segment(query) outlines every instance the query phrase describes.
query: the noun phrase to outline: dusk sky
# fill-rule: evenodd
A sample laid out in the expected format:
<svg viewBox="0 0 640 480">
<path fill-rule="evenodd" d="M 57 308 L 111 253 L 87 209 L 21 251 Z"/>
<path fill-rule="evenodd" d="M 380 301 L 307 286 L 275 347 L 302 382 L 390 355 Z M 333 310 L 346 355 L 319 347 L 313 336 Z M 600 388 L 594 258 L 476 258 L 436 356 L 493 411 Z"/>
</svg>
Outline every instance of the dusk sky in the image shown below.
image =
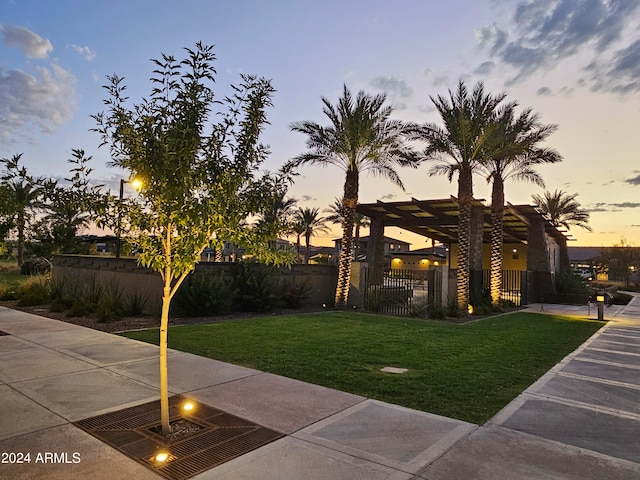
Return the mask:
<svg viewBox="0 0 640 480">
<path fill-rule="evenodd" d="M 539 113 L 542 122 L 559 125 L 546 144 L 562 154 L 564 162 L 539 168 L 548 189 L 579 193 L 577 199 L 590 213 L 593 232 L 572 228 L 573 245 L 608 246 L 625 239 L 640 247 L 640 0 L 512 0 L 284 1 L 204 0 L 162 1 L 57 1 L 0 0 L 0 158 L 23 152 L 24 163 L 35 175 L 64 176 L 73 147 L 92 155 L 96 182 L 115 185 L 124 172 L 107 168 L 108 148 L 98 149 L 99 135 L 88 131 L 96 125 L 90 116 L 103 110 L 105 76 L 115 73 L 125 77 L 129 95 L 135 102 L 150 94 L 151 61 L 163 52 L 182 58 L 182 47 L 193 47 L 197 41 L 216 45 L 216 90 L 222 98 L 241 73 L 254 73 L 271 79 L 276 91 L 264 140 L 273 151 L 265 167 L 271 170 L 305 150 L 304 135 L 289 131 L 290 122 L 308 119 L 327 124 L 322 112 L 321 95 L 336 103 L 344 83 L 353 91 L 386 92 L 395 109 L 393 117 L 420 122 L 440 122 L 428 96 L 444 95 L 462 79 L 471 87 L 480 80 L 494 93 L 507 92 L 508 98 Z M 399 170 L 406 192 L 385 180 L 362 176 L 360 202 L 445 198 L 457 194 L 457 184 L 442 177 L 428 177 L 428 164 L 416 170 Z M 325 208 L 342 194 L 343 173 L 335 168 L 303 167 L 290 193 L 303 206 Z M 542 188 L 528 183 L 507 183 L 506 200 L 514 204 L 531 203 L 531 195 L 544 193 Z M 426 239 L 390 228 L 387 234 L 413 243 L 412 249 L 427 246 Z M 474 197 L 490 200 L 490 191 L 484 178 L 474 178 Z M 337 226 L 328 236 L 314 238 L 313 243 L 327 245 L 340 234 Z"/>
</svg>

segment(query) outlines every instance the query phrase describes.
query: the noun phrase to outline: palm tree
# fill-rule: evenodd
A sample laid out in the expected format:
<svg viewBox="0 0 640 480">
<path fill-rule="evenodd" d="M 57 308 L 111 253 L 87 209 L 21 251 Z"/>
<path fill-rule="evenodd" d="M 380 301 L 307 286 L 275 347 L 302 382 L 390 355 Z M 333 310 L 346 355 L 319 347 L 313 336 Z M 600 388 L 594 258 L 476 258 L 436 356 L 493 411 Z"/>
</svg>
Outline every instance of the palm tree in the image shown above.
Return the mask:
<svg viewBox="0 0 640 480">
<path fill-rule="evenodd" d="M 319 208 L 300 208 L 298 212 L 299 222 L 304 228 L 303 233 L 305 237 L 306 253 L 306 258 L 305 263 L 309 264 L 310 248 L 310 238 L 321 232 L 326 232 L 328 229 L 325 223 L 326 219 L 323 217 L 319 217 Z"/>
<path fill-rule="evenodd" d="M 492 227 L 491 234 L 490 280 L 491 301 L 493 305 L 498 305 L 502 286 L 502 273 L 504 230 L 503 225 L 505 197 L 504 192 L 504 184 L 509 179 L 517 181 L 528 181 L 544 187 L 544 181 L 534 169 L 538 165 L 544 163 L 555 163 L 561 161 L 561 156 L 552 149 L 539 147 L 538 143 L 543 141 L 557 129 L 557 125 L 541 125 L 538 115 L 527 109 L 516 118 L 515 113 L 516 103 L 510 103 L 496 113 L 497 126 L 488 159 L 479 166 L 485 174 L 488 182 L 492 183 L 491 218 Z"/>
<path fill-rule="evenodd" d="M 368 227 L 370 224 L 370 220 L 364 215 L 358 212 L 355 212 L 354 217 L 354 226 L 355 230 L 353 244 L 353 260 L 358 261 L 359 252 L 360 230 L 361 227 Z M 344 221 L 343 202 L 341 198 L 336 198 L 333 204 L 323 211 L 331 214 L 326 217 L 326 220 L 336 224 L 342 224 Z"/>
<path fill-rule="evenodd" d="M 296 236 L 296 263 L 300 263 L 301 235 L 305 233 L 306 228 L 302 220 L 299 215 L 296 215 L 296 218 L 292 225 L 292 231 Z"/>
<path fill-rule="evenodd" d="M 588 212 L 580 208 L 580 204 L 575 200 L 578 194 L 570 194 L 561 190 L 557 190 L 553 193 L 546 191 L 543 196 L 537 195 L 532 196 L 533 202 L 549 220 L 555 227 L 563 227 L 569 230 L 571 226 L 577 226 L 591 232 L 593 230 L 588 226 L 589 214 Z"/>
<path fill-rule="evenodd" d="M 298 156 L 293 160 L 296 165 L 306 164 L 327 166 L 332 164 L 345 171 L 345 178 L 342 203 L 344 215 L 342 241 L 335 301 L 338 306 L 346 305 L 349 293 L 353 242 L 354 216 L 358 198 L 360 172 L 368 171 L 375 175 L 386 177 L 402 188 L 403 184 L 394 168 L 396 166 L 417 166 L 419 156 L 404 142 L 414 127 L 408 123 L 389 119 L 394 108 L 384 105 L 387 96 L 383 94 L 372 96 L 360 90 L 355 99 L 344 84 L 342 95 L 335 106 L 323 97 L 323 111 L 330 121 L 330 126 L 323 126 L 311 121 L 296 122 L 291 124 L 291 130 L 306 134 L 308 138 L 306 142 L 309 151 Z"/>
<path fill-rule="evenodd" d="M 275 241 L 280 234 L 285 234 L 290 232 L 292 227 L 292 223 L 294 219 L 294 210 L 297 200 L 293 198 L 284 198 L 287 192 L 283 191 L 277 191 L 274 195 L 266 210 L 260 214 L 257 224 L 258 228 L 268 230 L 273 238 L 270 241 L 272 247 L 275 246 Z"/>
<path fill-rule="evenodd" d="M 28 173 L 26 167 L 20 165 L 21 154 L 16 154 L 10 159 L 4 158 L 0 160 L 6 167 L 1 181 L 5 187 L 9 202 L 9 214 L 6 222 L 17 230 L 17 256 L 18 266 L 24 262 L 24 251 L 26 239 L 26 230 L 33 217 L 35 211 L 43 207 L 42 199 L 45 192 L 50 185 L 45 186 L 46 180 L 42 177 L 34 177 Z"/>
<path fill-rule="evenodd" d="M 430 175 L 446 174 L 450 182 L 454 175 L 458 174 L 458 202 L 459 206 L 458 233 L 457 300 L 458 308 L 462 313 L 466 312 L 469 302 L 470 274 L 471 203 L 473 196 L 473 173 L 479 166 L 490 143 L 495 127 L 492 121 L 497 107 L 504 98 L 505 94 L 494 96 L 484 91 L 484 86 L 480 81 L 470 93 L 464 83 L 460 80 L 456 94 L 449 90 L 449 99 L 440 95 L 436 98 L 430 97 L 439 113 L 444 126 L 440 127 L 432 123 L 424 125 L 418 132 L 418 137 L 429 143 L 423 154 L 426 160 L 437 162 L 430 171 Z"/>
</svg>

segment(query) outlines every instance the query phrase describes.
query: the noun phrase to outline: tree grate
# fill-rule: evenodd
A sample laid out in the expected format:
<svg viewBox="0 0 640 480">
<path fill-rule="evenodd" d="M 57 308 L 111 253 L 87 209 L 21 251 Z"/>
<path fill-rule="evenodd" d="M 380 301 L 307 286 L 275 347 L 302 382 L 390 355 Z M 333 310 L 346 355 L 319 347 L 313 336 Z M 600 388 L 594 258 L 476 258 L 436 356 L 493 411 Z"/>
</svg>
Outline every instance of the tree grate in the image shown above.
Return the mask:
<svg viewBox="0 0 640 480">
<path fill-rule="evenodd" d="M 73 424 L 165 478 L 171 480 L 185 480 L 283 437 L 283 434 L 211 407 L 190 400 L 196 407 L 190 412 L 184 412 L 180 408 L 188 399 L 180 395 L 169 398 L 170 410 L 170 422 L 182 419 L 200 428 L 171 440 L 153 432 L 161 424 L 160 415 L 160 402 L 156 401 L 78 421 Z M 171 460 L 163 464 L 154 461 L 154 457 L 161 451 L 168 453 Z"/>
</svg>

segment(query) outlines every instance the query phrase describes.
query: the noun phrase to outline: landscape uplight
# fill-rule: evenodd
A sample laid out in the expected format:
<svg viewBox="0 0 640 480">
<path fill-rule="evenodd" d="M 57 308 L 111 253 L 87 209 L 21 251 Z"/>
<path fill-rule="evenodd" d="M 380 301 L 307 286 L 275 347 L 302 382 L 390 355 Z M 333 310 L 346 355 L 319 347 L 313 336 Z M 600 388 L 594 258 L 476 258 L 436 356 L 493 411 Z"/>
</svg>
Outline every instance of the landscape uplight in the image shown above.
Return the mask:
<svg viewBox="0 0 640 480">
<path fill-rule="evenodd" d="M 194 402 L 190 401 L 187 401 L 183 403 L 182 408 L 183 411 L 189 413 L 189 412 L 193 412 L 195 410 L 195 406 Z"/>
</svg>

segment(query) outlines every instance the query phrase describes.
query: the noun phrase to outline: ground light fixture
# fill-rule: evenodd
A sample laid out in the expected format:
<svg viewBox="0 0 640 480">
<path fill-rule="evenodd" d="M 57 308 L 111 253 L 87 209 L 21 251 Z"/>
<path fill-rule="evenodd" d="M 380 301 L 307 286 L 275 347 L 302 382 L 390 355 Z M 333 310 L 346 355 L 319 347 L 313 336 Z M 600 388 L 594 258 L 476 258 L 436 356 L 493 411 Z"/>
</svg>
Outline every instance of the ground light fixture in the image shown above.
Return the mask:
<svg viewBox="0 0 640 480">
<path fill-rule="evenodd" d="M 473 314 L 474 309 L 472 305 L 470 303 L 468 306 L 468 314 L 471 315 Z"/>
<path fill-rule="evenodd" d="M 190 400 L 186 400 L 182 405 L 182 411 L 186 413 L 193 413 L 195 410 L 196 406 L 194 402 Z"/>
<path fill-rule="evenodd" d="M 177 457 L 173 455 L 169 452 L 165 450 L 161 450 L 156 453 L 148 460 L 152 465 L 156 467 L 160 467 L 168 463 L 177 459 Z"/>
</svg>

